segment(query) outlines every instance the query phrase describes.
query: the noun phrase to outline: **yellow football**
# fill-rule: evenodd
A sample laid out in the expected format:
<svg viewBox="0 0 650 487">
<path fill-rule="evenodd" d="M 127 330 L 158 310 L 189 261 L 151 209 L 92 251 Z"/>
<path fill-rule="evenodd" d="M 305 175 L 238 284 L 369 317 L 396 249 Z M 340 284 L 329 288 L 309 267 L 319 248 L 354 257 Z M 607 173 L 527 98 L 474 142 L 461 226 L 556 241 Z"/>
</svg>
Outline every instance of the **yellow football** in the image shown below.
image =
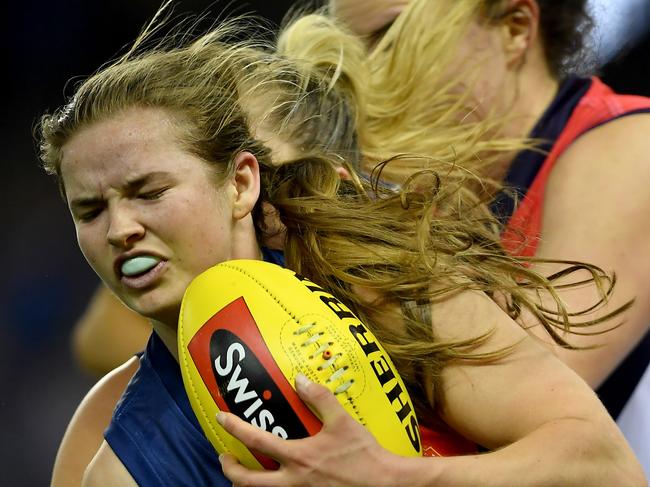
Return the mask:
<svg viewBox="0 0 650 487">
<path fill-rule="evenodd" d="M 421 456 L 422 450 L 418 426 L 413 406 L 404 385 L 388 355 L 365 325 L 342 303 L 320 287 L 290 270 L 264 261 L 238 260 L 221 263 L 199 275 L 186 290 L 179 320 L 178 336 L 179 358 L 184 383 L 193 409 L 208 439 L 219 453 L 233 453 L 243 465 L 253 468 L 276 468 L 275 462 L 247 448 L 223 429 L 216 421 L 217 411 L 228 411 L 263 429 L 283 438 L 294 439 L 313 435 L 321 429 L 321 422 L 298 396 L 294 388 L 295 377 L 299 373 L 329 388 L 352 417 L 365 426 L 386 449 L 403 456 Z"/>
</svg>

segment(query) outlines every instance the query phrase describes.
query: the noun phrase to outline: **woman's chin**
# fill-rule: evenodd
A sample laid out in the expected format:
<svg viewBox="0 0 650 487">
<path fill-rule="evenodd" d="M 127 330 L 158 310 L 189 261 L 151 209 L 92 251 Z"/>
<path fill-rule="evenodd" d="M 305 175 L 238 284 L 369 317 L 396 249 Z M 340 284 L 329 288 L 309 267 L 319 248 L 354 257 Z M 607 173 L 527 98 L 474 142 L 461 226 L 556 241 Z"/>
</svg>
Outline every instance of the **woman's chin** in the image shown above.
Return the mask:
<svg viewBox="0 0 650 487">
<path fill-rule="evenodd" d="M 148 302 L 145 300 L 134 300 L 131 302 L 126 302 L 127 306 L 137 313 L 154 322 L 162 324 L 172 328 L 176 330 L 179 315 L 180 313 L 180 304 L 170 305 L 162 305 L 158 302 L 154 303 Z"/>
</svg>

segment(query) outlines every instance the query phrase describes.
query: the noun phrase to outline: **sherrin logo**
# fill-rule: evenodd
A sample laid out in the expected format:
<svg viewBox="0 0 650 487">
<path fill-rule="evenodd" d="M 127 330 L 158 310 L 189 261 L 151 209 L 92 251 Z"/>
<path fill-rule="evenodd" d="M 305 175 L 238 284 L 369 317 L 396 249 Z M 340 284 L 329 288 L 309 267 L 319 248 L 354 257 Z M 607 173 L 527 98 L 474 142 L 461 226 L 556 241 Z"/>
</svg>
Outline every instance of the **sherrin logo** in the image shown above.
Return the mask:
<svg viewBox="0 0 650 487">
<path fill-rule="evenodd" d="M 402 426 L 409 440 L 415 451 L 419 451 L 422 447 L 417 417 L 406 392 L 396 374 L 390 359 L 379 343 L 370 332 L 346 306 L 334 296 L 328 293 L 322 288 L 299 274 L 295 274 L 296 278 L 310 291 L 316 295 L 321 301 L 331 309 L 340 320 L 346 324 L 349 331 L 365 356 L 388 401 Z"/>
<path fill-rule="evenodd" d="M 311 437 L 321 430 L 322 424 L 306 404 L 301 401 L 292 385 L 296 373 L 301 372 L 315 382 L 326 385 L 349 414 L 369 429 L 383 447 L 399 455 L 416 456 L 422 453 L 414 409 L 405 386 L 387 353 L 371 332 L 345 304 L 312 282 L 299 276 L 292 271 L 265 262 L 241 260 L 219 264 L 196 278 L 186 291 L 179 319 L 179 354 L 185 387 L 192 406 L 207 437 L 218 453 L 233 453 L 242 464 L 253 469 L 278 467 L 275 462 L 249 449 L 221 427 L 215 417 L 217 410 L 229 411 L 281 438 Z"/>
</svg>

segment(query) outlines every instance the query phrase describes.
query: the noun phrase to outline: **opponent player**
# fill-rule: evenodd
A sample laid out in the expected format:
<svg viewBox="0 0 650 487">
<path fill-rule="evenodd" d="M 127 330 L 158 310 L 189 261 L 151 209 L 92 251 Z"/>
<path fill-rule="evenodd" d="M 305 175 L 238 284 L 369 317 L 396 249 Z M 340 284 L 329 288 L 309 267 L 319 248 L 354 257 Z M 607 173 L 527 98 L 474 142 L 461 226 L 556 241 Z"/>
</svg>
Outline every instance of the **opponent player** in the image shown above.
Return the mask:
<svg viewBox="0 0 650 487">
<path fill-rule="evenodd" d="M 387 130 L 401 132 L 403 144 L 397 149 L 428 153 L 446 143 L 458 149 L 468 137 L 459 133 L 460 140 L 445 142 L 436 135 L 450 123 L 441 92 L 453 92 L 434 72 L 463 70 L 468 74 L 463 84 L 474 96 L 464 99 L 452 120 L 464 120 L 470 131 L 473 121 L 501 115 L 509 120 L 502 134 L 507 137 L 530 137 L 540 141 L 539 150 L 521 152 L 510 157 L 491 157 L 490 138 L 480 135 L 486 156 L 458 161 L 515 188 L 517 200 L 503 193 L 493 202 L 493 210 L 509 225 L 503 236 L 504 244 L 517 254 L 568 259 L 583 259 L 616 272 L 620 286 L 607 306 L 616 307 L 634 295 L 637 299 L 623 326 L 605 336 L 580 336 L 574 344 L 596 347 L 585 352 L 556 347 L 556 354 L 593 386 L 615 419 L 639 384 L 621 420 L 626 434 L 650 472 L 650 405 L 641 398 L 650 396 L 650 373 L 639 383 L 650 360 L 650 295 L 646 283 L 650 274 L 649 227 L 637 224 L 650 214 L 650 198 L 644 184 L 650 177 L 649 149 L 650 98 L 616 95 L 596 77 L 582 78 L 568 74 L 581 59 L 583 38 L 588 26 L 585 0 L 523 0 L 415 1 L 389 30 L 389 26 L 409 2 L 394 0 L 376 1 L 332 0 L 333 11 L 372 46 L 380 42 L 371 59 L 377 74 L 377 122 L 371 124 L 379 152 Z M 592 298 L 589 289 L 559 292 L 570 308 Z M 453 20 L 443 11 L 451 8 L 457 12 Z M 544 274 L 555 269 L 545 265 Z"/>
</svg>

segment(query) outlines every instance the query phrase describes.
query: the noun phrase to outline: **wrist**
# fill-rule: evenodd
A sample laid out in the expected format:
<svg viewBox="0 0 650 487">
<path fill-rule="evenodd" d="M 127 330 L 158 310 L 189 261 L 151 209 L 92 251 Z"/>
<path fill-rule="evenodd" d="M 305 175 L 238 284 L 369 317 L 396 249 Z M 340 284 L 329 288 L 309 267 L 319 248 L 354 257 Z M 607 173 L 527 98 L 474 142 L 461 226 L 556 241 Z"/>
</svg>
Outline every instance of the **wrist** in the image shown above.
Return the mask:
<svg viewBox="0 0 650 487">
<path fill-rule="evenodd" d="M 422 487 L 434 485 L 438 485 L 438 480 L 440 476 L 440 468 L 443 462 L 436 461 L 436 459 L 428 457 L 402 457 L 391 454 L 391 463 L 387 464 L 389 473 L 390 485 L 407 485 L 411 487 Z"/>
</svg>

